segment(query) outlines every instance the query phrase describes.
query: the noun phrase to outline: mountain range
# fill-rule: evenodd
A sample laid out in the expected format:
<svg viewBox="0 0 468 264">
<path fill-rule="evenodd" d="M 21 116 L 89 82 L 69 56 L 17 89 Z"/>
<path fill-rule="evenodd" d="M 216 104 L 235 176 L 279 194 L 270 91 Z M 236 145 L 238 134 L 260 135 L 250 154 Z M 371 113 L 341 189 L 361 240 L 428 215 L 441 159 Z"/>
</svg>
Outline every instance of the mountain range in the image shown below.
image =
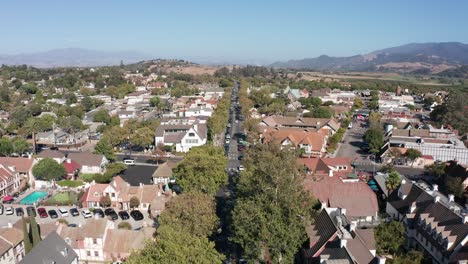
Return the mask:
<svg viewBox="0 0 468 264">
<path fill-rule="evenodd" d="M 127 51 L 107 52 L 76 48 L 67 48 L 65 49 L 56 49 L 43 52 L 9 55 L 0 55 L 0 64 L 13 65 L 20 65 L 24 64 L 36 67 L 44 68 L 55 67 L 60 67 L 75 66 L 79 67 L 94 66 L 98 66 L 119 65 L 122 60 L 125 64 L 132 63 L 151 58 L 153 56 L 133 51 Z"/>
<path fill-rule="evenodd" d="M 439 73 L 451 69 L 458 68 L 464 65 L 468 65 L 468 44 L 456 42 L 446 42 L 442 43 L 413 43 L 395 47 L 379 50 L 366 54 L 347 57 L 332 57 L 325 55 L 314 58 L 309 58 L 297 60 L 291 60 L 284 62 L 276 62 L 268 66 L 280 68 L 340 71 L 382 71 L 424 73 Z"/>
</svg>

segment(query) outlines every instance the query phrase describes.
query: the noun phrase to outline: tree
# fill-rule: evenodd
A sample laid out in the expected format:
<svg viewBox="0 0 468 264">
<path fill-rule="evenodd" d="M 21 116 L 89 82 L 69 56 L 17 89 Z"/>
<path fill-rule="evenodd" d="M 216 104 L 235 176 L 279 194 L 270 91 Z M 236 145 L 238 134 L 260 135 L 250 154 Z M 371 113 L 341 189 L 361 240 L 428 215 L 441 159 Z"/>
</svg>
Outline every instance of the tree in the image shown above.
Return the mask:
<svg viewBox="0 0 468 264">
<path fill-rule="evenodd" d="M 39 227 L 35 219 L 35 217 L 31 216 L 30 219 L 30 234 L 32 245 L 33 248 L 38 245 L 41 240 L 39 229 Z"/>
<path fill-rule="evenodd" d="M 460 134 L 464 134 L 468 132 L 468 93 L 464 92 L 459 92 L 451 91 L 445 103 L 441 105 L 436 106 L 430 114 L 430 119 L 439 125 L 444 125 L 449 124 L 456 129 L 458 129 Z"/>
<path fill-rule="evenodd" d="M 411 160 L 412 162 L 412 166 L 414 165 L 414 161 L 422 156 L 422 154 L 419 150 L 410 148 L 406 151 L 405 156 Z"/>
<path fill-rule="evenodd" d="M 238 186 L 238 198 L 232 214 L 232 241 L 238 243 L 242 248 L 245 256 L 254 262 L 263 262 L 268 259 L 273 263 L 280 262 L 292 263 L 297 252 L 306 239 L 305 227 L 310 221 L 314 199 L 310 195 L 303 187 L 304 176 L 297 166 L 295 154 L 289 151 L 283 150 L 277 144 L 258 144 L 249 149 L 245 156 L 244 163 L 246 169 L 240 176 Z"/>
<path fill-rule="evenodd" d="M 112 176 L 113 176 L 117 175 L 121 173 L 127 169 L 127 167 L 125 164 L 121 163 L 108 163 L 106 167 L 106 173 L 104 174 L 108 174 Z"/>
<path fill-rule="evenodd" d="M 29 144 L 24 138 L 18 137 L 14 137 L 12 141 L 14 152 L 20 154 L 26 152 L 29 148 Z"/>
<path fill-rule="evenodd" d="M 317 107 L 311 111 L 312 115 L 312 117 L 317 118 L 331 118 L 333 115 L 333 111 L 328 107 Z"/>
<path fill-rule="evenodd" d="M 27 254 L 30 252 L 33 246 L 28 232 L 27 227 L 26 221 L 23 215 L 22 217 L 22 221 L 23 233 L 23 237 L 25 252 Z"/>
<path fill-rule="evenodd" d="M 109 161 L 113 161 L 117 158 L 116 157 L 114 153 L 114 150 L 112 146 L 108 140 L 107 137 L 102 137 L 98 143 L 96 145 L 94 151 L 95 154 L 101 154 L 105 156 Z"/>
<path fill-rule="evenodd" d="M 153 97 L 150 100 L 150 106 L 153 107 L 157 107 L 161 102 L 160 98 L 157 96 Z"/>
<path fill-rule="evenodd" d="M 364 106 L 363 102 L 361 98 L 356 97 L 353 102 L 353 106 L 358 109 L 362 108 Z"/>
<path fill-rule="evenodd" d="M 109 195 L 105 195 L 101 196 L 101 197 L 99 202 L 102 207 L 109 207 L 111 204 L 111 200 Z"/>
<path fill-rule="evenodd" d="M 395 171 L 395 167 L 391 164 L 384 164 L 379 170 L 379 172 L 386 173 L 390 173 L 394 171 Z"/>
<path fill-rule="evenodd" d="M 438 178 L 440 178 L 445 175 L 446 170 L 446 166 L 447 167 L 445 163 L 435 163 L 431 165 L 425 167 L 425 171 L 431 175 L 435 176 Z"/>
<path fill-rule="evenodd" d="M 382 115 L 380 113 L 373 111 L 369 113 L 369 126 L 372 128 L 379 129 L 381 126 L 381 119 Z"/>
<path fill-rule="evenodd" d="M 173 198 L 167 203 L 165 209 L 161 214 L 159 219 L 160 225 L 169 225 L 177 230 L 184 230 L 189 234 L 200 237 L 207 237 L 211 235 L 216 228 L 218 219 L 215 210 L 215 202 L 213 196 L 198 192 L 191 192 L 189 193 L 184 193 Z"/>
<path fill-rule="evenodd" d="M 157 231 L 157 235 L 155 240 L 148 240 L 144 248 L 140 251 L 136 251 L 131 254 L 125 263 L 131 264 L 152 263 L 168 264 L 179 263 L 221 264 L 226 257 L 216 251 L 214 243 L 209 241 L 206 237 L 199 237 L 188 234 L 182 230 L 177 230 L 169 226 L 161 226 Z"/>
<path fill-rule="evenodd" d="M 140 203 L 140 200 L 135 196 L 134 196 L 130 198 L 129 205 L 131 208 L 135 208 L 139 207 Z"/>
<path fill-rule="evenodd" d="M 88 96 L 84 96 L 82 100 L 81 99 L 81 104 L 85 111 L 87 112 L 91 110 L 95 107 L 93 99 Z"/>
<path fill-rule="evenodd" d="M 228 178 L 225 169 L 227 161 L 222 148 L 206 145 L 205 146 L 195 147 L 188 152 L 185 157 L 173 170 L 173 174 L 177 181 L 185 192 L 198 191 L 213 195 L 218 191 L 220 187 L 227 184 Z"/>
<path fill-rule="evenodd" d="M 389 254 L 393 254 L 397 253 L 400 248 L 404 245 L 405 241 L 405 228 L 403 223 L 397 221 L 393 221 L 385 224 L 385 222 L 376 227 L 374 234 L 376 242 L 377 254 L 380 255 Z"/>
<path fill-rule="evenodd" d="M 424 262 L 424 256 L 422 252 L 420 251 L 412 250 L 405 254 L 400 253 L 396 256 L 394 256 L 393 261 L 392 259 L 391 264 L 415 264 L 428 263 L 432 263 L 432 261 L 428 262 Z"/>
<path fill-rule="evenodd" d="M 59 126 L 66 132 L 70 134 L 73 134 L 73 137 L 75 137 L 75 133 L 79 131 L 83 128 L 83 124 L 80 118 L 74 115 L 70 115 L 70 116 L 60 118 L 58 122 Z"/>
<path fill-rule="evenodd" d="M 369 147 L 371 153 L 376 153 L 380 152 L 381 147 L 384 145 L 384 140 L 383 133 L 381 129 L 371 128 L 366 131 L 366 132 L 363 137 L 364 141 L 368 143 Z"/>
<path fill-rule="evenodd" d="M 9 139 L 5 137 L 1 138 L 0 139 L 0 155 L 3 156 L 7 156 L 13 153 L 14 149 L 13 145 Z"/>
<path fill-rule="evenodd" d="M 368 109 L 374 110 L 378 109 L 378 101 L 369 101 L 368 107 L 370 108 Z"/>
<path fill-rule="evenodd" d="M 398 172 L 396 171 L 391 171 L 388 175 L 385 181 L 386 186 L 389 191 L 389 193 L 394 190 L 397 189 L 400 184 L 401 180 L 401 178 Z"/>
<path fill-rule="evenodd" d="M 129 222 L 125 221 L 123 221 L 118 224 L 118 229 L 123 229 L 132 230 L 132 226 Z"/>
<path fill-rule="evenodd" d="M 454 196 L 462 200 L 464 197 L 463 179 L 460 177 L 458 177 L 446 176 L 444 180 L 445 189 L 446 189 L 448 193 L 450 193 L 454 194 Z"/>
<path fill-rule="evenodd" d="M 132 145 L 142 147 L 147 147 L 147 146 L 152 144 L 154 140 L 155 131 L 152 130 L 148 127 L 141 127 L 134 131 L 130 135 L 130 141 Z"/>
<path fill-rule="evenodd" d="M 101 109 L 97 111 L 96 112 L 93 119 L 94 122 L 102 122 L 106 124 L 109 124 L 110 122 L 110 116 L 107 110 L 103 109 Z"/>
<path fill-rule="evenodd" d="M 64 165 L 58 163 L 54 160 L 50 158 L 45 158 L 40 160 L 37 164 L 35 164 L 32 170 L 33 174 L 37 179 L 46 181 L 57 180 L 66 175 L 66 171 Z"/>
<path fill-rule="evenodd" d="M 29 118 L 26 122 L 24 127 L 26 131 L 30 134 L 32 134 L 33 148 L 33 152 L 36 153 L 36 139 L 35 137 L 37 133 L 47 130 L 52 129 L 53 123 L 55 118 L 50 115 L 46 115 L 46 116 L 39 118 L 35 117 Z"/>
</svg>

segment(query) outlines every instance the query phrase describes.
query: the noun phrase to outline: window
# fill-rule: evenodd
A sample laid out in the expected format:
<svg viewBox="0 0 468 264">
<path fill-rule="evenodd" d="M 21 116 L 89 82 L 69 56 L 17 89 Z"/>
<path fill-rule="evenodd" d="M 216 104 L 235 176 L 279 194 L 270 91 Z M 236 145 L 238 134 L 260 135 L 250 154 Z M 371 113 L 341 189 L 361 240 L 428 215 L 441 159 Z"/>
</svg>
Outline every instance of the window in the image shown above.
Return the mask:
<svg viewBox="0 0 468 264">
<path fill-rule="evenodd" d="M 195 133 L 189 133 L 189 137 L 194 137 L 195 135 Z"/>
<path fill-rule="evenodd" d="M 114 198 L 115 198 L 115 193 L 111 193 L 111 197 Z"/>
<path fill-rule="evenodd" d="M 95 238 L 93 238 L 93 244 L 97 244 L 97 239 Z"/>
<path fill-rule="evenodd" d="M 184 141 L 188 144 L 197 144 L 198 143 L 198 139 L 187 139 Z"/>
<path fill-rule="evenodd" d="M 87 251 L 87 255 L 88 257 L 91 256 L 91 252 L 89 251 Z"/>
<path fill-rule="evenodd" d="M 94 256 L 97 257 L 99 256 L 99 252 L 98 251 L 94 251 Z"/>
</svg>

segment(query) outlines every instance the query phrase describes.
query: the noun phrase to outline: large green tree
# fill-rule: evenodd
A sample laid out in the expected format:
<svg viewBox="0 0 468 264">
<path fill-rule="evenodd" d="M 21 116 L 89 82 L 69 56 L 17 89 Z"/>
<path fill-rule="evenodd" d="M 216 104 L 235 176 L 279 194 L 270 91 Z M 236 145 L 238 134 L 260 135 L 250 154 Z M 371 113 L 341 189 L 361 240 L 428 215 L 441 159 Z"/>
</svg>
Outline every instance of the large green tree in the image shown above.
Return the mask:
<svg viewBox="0 0 468 264">
<path fill-rule="evenodd" d="M 39 230 L 39 226 L 36 221 L 35 218 L 36 217 L 30 217 L 30 236 L 32 244 L 33 247 L 37 246 L 41 240 L 40 232 Z"/>
<path fill-rule="evenodd" d="M 385 180 L 385 182 L 386 186 L 389 191 L 389 193 L 394 190 L 400 185 L 401 179 L 401 178 L 398 172 L 394 170 L 395 171 L 391 171 Z"/>
<path fill-rule="evenodd" d="M 116 155 L 115 157 L 113 146 L 112 146 L 107 138 L 108 137 L 102 137 L 98 143 L 96 145 L 94 151 L 94 153 L 104 155 L 108 160 L 113 161 L 116 159 Z"/>
<path fill-rule="evenodd" d="M 133 131 L 130 135 L 130 141 L 132 145 L 142 147 L 146 147 L 154 142 L 155 131 L 151 129 L 148 127 L 142 127 Z"/>
<path fill-rule="evenodd" d="M 66 171 L 64 165 L 58 163 L 54 160 L 50 158 L 45 158 L 40 160 L 37 164 L 35 164 L 32 170 L 33 174 L 37 179 L 42 180 L 48 181 L 53 180 L 57 180 L 66 175 Z"/>
<path fill-rule="evenodd" d="M 376 244 L 377 254 L 381 255 L 390 254 L 396 254 L 399 250 L 405 243 L 405 228 L 403 223 L 397 221 L 393 221 L 385 224 L 385 222 L 376 227 L 374 233 Z"/>
<path fill-rule="evenodd" d="M 413 166 L 415 160 L 421 157 L 422 155 L 422 154 L 419 150 L 410 148 L 410 149 L 407 150 L 405 154 L 406 157 L 411 160 Z"/>
<path fill-rule="evenodd" d="M 29 234 L 27 227 L 27 224 L 24 216 L 22 216 L 22 223 L 23 237 L 25 252 L 27 254 L 30 252 L 33 246 Z"/>
<path fill-rule="evenodd" d="M 205 146 L 195 147 L 190 150 L 182 161 L 175 167 L 173 174 L 179 184 L 186 192 L 193 191 L 199 191 L 210 194 L 215 194 L 221 186 L 227 185 L 228 177 L 225 168 L 227 164 L 226 156 L 225 158 L 223 148 L 206 145 Z"/>
<path fill-rule="evenodd" d="M 207 237 L 211 235 L 216 228 L 218 219 L 215 210 L 215 202 L 213 197 L 204 193 L 194 192 L 184 193 L 173 198 L 166 204 L 165 209 L 161 214 L 159 219 L 160 225 L 169 225 L 178 230 L 184 230 L 189 234 L 201 237 Z"/>
<path fill-rule="evenodd" d="M 14 152 L 14 148 L 12 143 L 9 138 L 4 137 L 2 138 L 0 138 L 0 156 L 7 156 Z"/>
<path fill-rule="evenodd" d="M 223 263 L 225 256 L 217 252 L 214 247 L 214 243 L 209 241 L 206 237 L 200 237 L 192 235 L 183 230 L 178 230 L 167 225 L 159 227 L 155 241 L 149 239 L 146 245 L 141 251 L 137 251 L 131 254 L 126 263 L 131 264 L 158 263 L 162 264 L 185 263 L 214 264 L 219 263 L 219 264 Z"/>
<path fill-rule="evenodd" d="M 247 152 L 245 160 L 245 170 L 240 176 L 238 186 L 238 199 L 232 214 L 233 220 L 232 229 L 234 234 L 231 239 L 242 247 L 245 256 L 254 261 L 265 261 L 269 259 L 273 262 L 279 262 L 292 263 L 297 252 L 306 239 L 305 226 L 309 223 L 314 200 L 307 191 L 305 191 L 302 184 L 304 176 L 297 166 L 296 158 L 292 152 L 285 150 L 281 150 L 279 146 L 274 144 L 256 145 Z"/>
<path fill-rule="evenodd" d="M 371 153 L 376 153 L 380 152 L 381 147 L 384 145 L 384 137 L 383 132 L 381 129 L 375 128 L 371 128 L 366 131 L 366 132 L 363 137 L 364 141 L 368 143 L 369 147 Z"/>
</svg>

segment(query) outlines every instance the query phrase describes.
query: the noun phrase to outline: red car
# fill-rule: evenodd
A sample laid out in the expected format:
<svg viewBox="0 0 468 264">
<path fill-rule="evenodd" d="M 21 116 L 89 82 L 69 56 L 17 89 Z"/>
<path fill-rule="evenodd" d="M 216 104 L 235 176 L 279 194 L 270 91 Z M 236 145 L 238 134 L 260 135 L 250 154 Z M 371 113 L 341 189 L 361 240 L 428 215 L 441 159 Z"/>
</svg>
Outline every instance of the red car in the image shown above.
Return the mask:
<svg viewBox="0 0 468 264">
<path fill-rule="evenodd" d="M 37 211 L 40 217 L 43 218 L 47 218 L 48 216 L 48 214 L 45 208 L 38 208 Z"/>
</svg>

